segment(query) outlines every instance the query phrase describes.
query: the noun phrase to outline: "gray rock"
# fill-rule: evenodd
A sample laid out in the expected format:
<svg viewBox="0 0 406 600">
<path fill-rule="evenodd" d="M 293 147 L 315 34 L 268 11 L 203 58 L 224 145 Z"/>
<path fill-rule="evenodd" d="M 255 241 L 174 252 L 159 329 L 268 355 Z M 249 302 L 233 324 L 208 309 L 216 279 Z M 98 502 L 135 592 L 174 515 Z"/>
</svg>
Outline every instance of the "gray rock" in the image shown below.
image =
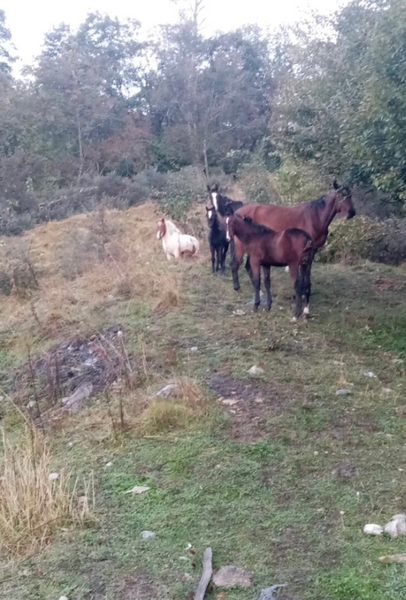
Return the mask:
<svg viewBox="0 0 406 600">
<path fill-rule="evenodd" d="M 351 390 L 342 388 L 344 389 L 340 389 L 336 390 L 336 395 L 347 395 L 351 394 Z"/>
<path fill-rule="evenodd" d="M 156 535 L 154 532 L 146 530 L 145 530 L 141 532 L 141 535 L 142 539 L 150 539 L 155 537 Z"/>
<path fill-rule="evenodd" d="M 214 575 L 213 580 L 214 584 L 218 587 L 230 588 L 239 586 L 240 587 L 250 587 L 252 584 L 253 572 L 249 571 L 245 569 L 233 566 L 225 566 L 220 568 L 218 572 Z"/>
<path fill-rule="evenodd" d="M 194 346 L 190 348 L 190 352 L 194 353 L 198 351 L 198 347 L 196 346 Z"/>
<path fill-rule="evenodd" d="M 62 398 L 61 403 L 69 410 L 73 412 L 78 411 L 87 399 L 92 395 L 93 391 L 93 385 L 91 382 L 84 384 L 78 388 L 69 396 Z"/>
<path fill-rule="evenodd" d="M 172 397 L 176 397 L 179 393 L 179 389 L 177 384 L 173 383 L 169 383 L 163 388 L 157 392 L 155 393 L 155 397 L 166 398 Z"/>
<path fill-rule="evenodd" d="M 279 588 L 287 586 L 287 584 L 277 584 L 266 588 L 262 589 L 259 596 L 258 600 L 275 600 L 274 591 Z"/>
<path fill-rule="evenodd" d="M 254 364 L 247 372 L 251 375 L 260 375 L 264 373 L 264 371 L 262 368 L 255 365 Z"/>
</svg>

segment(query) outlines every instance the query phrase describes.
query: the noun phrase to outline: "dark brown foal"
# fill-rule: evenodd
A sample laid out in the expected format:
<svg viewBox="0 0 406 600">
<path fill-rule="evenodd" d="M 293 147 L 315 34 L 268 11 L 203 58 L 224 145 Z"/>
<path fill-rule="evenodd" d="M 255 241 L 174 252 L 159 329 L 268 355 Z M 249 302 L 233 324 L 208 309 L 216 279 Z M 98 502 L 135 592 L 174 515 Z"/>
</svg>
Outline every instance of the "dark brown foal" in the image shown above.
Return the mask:
<svg viewBox="0 0 406 600">
<path fill-rule="evenodd" d="M 300 229 L 288 229 L 278 233 L 264 226 L 256 224 L 248 217 L 241 217 L 237 214 L 226 218 L 228 240 L 236 236 L 240 242 L 236 250 L 232 267 L 234 286 L 237 290 L 238 280 L 237 272 L 245 252 L 248 256 L 246 267 L 249 274 L 255 290 L 255 297 L 254 310 L 257 310 L 260 303 L 260 271 L 262 266 L 264 274 L 264 282 L 267 298 L 267 310 L 271 309 L 272 302 L 270 286 L 270 267 L 275 266 L 288 266 L 294 285 L 296 296 L 295 320 L 302 314 L 302 298 L 305 297 L 306 304 L 303 312 L 307 316 L 311 290 L 310 272 L 315 250 L 312 239 L 309 234 Z"/>
</svg>

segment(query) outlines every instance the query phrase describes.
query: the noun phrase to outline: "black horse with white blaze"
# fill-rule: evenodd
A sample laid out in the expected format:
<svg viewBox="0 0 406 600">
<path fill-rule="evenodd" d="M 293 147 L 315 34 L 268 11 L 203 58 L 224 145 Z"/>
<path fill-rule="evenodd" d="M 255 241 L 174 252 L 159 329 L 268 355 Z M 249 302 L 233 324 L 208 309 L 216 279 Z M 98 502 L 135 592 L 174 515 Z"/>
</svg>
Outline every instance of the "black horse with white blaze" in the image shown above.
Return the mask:
<svg viewBox="0 0 406 600">
<path fill-rule="evenodd" d="M 206 213 L 207 223 L 209 228 L 208 239 L 210 246 L 211 253 L 212 271 L 213 272 L 221 270 L 223 273 L 225 270 L 225 261 L 229 245 L 229 241 L 227 239 L 225 227 L 220 221 L 218 214 L 214 207 L 206 207 Z"/>
<path fill-rule="evenodd" d="M 227 216 L 232 215 L 235 211 L 243 206 L 243 202 L 233 200 L 219 193 L 219 188 L 217 184 L 211 187 L 207 185 L 207 189 L 212 205 L 218 213 L 220 215 L 223 217 Z"/>
</svg>

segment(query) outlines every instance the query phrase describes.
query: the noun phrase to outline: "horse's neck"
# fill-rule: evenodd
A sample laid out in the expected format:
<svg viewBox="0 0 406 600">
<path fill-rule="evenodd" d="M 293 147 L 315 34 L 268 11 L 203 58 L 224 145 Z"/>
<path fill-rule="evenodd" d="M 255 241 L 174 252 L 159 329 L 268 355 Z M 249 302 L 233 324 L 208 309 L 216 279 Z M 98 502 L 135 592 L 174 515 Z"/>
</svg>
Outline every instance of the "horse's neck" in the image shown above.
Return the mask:
<svg viewBox="0 0 406 600">
<path fill-rule="evenodd" d="M 326 205 L 321 209 L 318 210 L 319 223 L 321 230 L 327 230 L 332 221 L 337 213 L 336 198 L 334 196 L 324 200 Z"/>
<path fill-rule="evenodd" d="M 254 239 L 264 235 L 264 232 L 259 232 L 252 228 L 248 226 L 247 228 L 238 223 L 236 227 L 236 222 L 234 222 L 234 233 L 244 244 L 250 243 Z"/>
<path fill-rule="evenodd" d="M 170 221 L 166 221 L 166 236 L 170 237 L 171 236 L 179 233 L 179 231 L 175 224 Z"/>
<path fill-rule="evenodd" d="M 212 227 L 211 227 L 213 232 L 217 233 L 218 232 L 221 230 L 217 214 L 216 217 L 213 222 Z"/>
</svg>

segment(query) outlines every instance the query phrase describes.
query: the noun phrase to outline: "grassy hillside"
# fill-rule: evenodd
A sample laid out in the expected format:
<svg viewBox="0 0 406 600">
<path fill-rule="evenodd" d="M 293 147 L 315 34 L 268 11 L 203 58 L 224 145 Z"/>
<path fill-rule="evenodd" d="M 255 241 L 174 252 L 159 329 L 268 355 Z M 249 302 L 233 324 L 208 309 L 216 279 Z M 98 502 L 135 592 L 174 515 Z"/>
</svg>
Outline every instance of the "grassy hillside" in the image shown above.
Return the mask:
<svg viewBox="0 0 406 600">
<path fill-rule="evenodd" d="M 16 539 L 34 539 L 31 551 L 18 544 L 1 549 L 0 598 L 52 600 L 65 594 L 70 600 L 184 600 L 198 585 L 204 548 L 212 546 L 214 568 L 231 563 L 255 571 L 254 587 L 249 590 L 210 591 L 208 598 L 256 599 L 260 589 L 276 583 L 289 583 L 278 598 L 324 600 L 398 600 L 406 595 L 406 575 L 403 565 L 382 565 L 377 557 L 404 551 L 404 541 L 363 535 L 364 523 L 386 523 L 392 515 L 405 511 L 405 394 L 405 270 L 366 263 L 351 267 L 314 265 L 311 321 L 292 324 L 292 285 L 284 270 L 273 270 L 273 312 L 251 313 L 252 286 L 241 272 L 242 291 L 233 291 L 229 274 L 212 276 L 205 244 L 201 258 L 168 264 L 155 237 L 156 208 L 150 203 L 127 211 L 78 216 L 59 223 L 42 225 L 17 240 L 2 240 L 2 261 L 19 285 L 9 296 L 0 296 L 0 356 L 5 398 L 1 401 L 2 423 L 8 443 L 24 449 L 26 404 L 33 395 L 33 384 L 12 392 L 11 381 L 24 362 L 79 332 L 83 339 L 112 324 L 120 324 L 131 367 L 108 390 L 92 396 L 80 412 L 44 422 L 50 473 L 70 470 L 89 506 L 89 519 L 56 523 L 42 540 L 32 529 Z M 179 382 L 179 398 L 167 400 L 151 399 L 152 394 L 170 381 Z M 41 411 L 49 410 L 48 392 L 36 383 Z M 255 379 L 246 372 L 255 364 L 265 372 Z M 150 488 L 143 494 L 123 493 L 137 485 Z M 154 539 L 141 539 L 143 529 L 155 532 Z M 16 268 L 25 273 L 25 286 L 15 274 Z M 336 396 L 338 388 L 350 389 L 351 394 Z M 193 233 L 202 234 L 195 217 Z M 0 530 L 4 506 L 0 498 Z"/>
</svg>

